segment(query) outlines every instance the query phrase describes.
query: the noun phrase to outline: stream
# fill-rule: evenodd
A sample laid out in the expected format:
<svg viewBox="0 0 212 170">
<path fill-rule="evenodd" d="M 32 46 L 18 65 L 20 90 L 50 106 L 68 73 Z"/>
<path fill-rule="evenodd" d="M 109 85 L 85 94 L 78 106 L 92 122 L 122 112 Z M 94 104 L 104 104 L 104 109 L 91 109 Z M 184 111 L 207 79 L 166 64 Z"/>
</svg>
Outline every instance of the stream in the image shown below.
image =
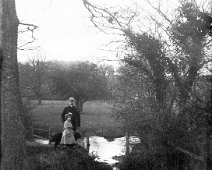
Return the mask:
<svg viewBox="0 0 212 170">
<path fill-rule="evenodd" d="M 91 136 L 89 137 L 85 137 L 77 140 L 77 143 L 87 149 L 91 155 L 93 154 L 97 156 L 97 161 L 104 162 L 105 162 L 111 165 L 111 166 L 120 161 L 117 160 L 113 157 L 125 155 L 126 151 L 126 137 L 123 137 L 111 139 L 107 139 L 103 137 L 97 136 Z M 132 147 L 132 145 L 139 143 L 140 143 L 140 139 L 134 136 L 130 136 L 129 139 L 129 147 L 128 145 L 129 152 L 131 151 Z M 36 142 L 44 144 L 48 144 L 48 140 L 37 139 Z M 87 143 L 88 144 L 89 142 L 90 146 L 88 147 Z"/>
</svg>

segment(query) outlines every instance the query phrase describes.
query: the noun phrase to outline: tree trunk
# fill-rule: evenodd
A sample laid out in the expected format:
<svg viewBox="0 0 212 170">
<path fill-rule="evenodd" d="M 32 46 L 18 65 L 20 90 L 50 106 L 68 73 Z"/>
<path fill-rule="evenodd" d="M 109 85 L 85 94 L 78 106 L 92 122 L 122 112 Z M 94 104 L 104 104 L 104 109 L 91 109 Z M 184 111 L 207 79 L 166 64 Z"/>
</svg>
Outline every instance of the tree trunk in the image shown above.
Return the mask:
<svg viewBox="0 0 212 170">
<path fill-rule="evenodd" d="M 0 90 L 1 88 L 1 83 L 2 81 L 1 82 L 2 69 L 2 65 L 3 57 L 1 45 L 0 46 Z M 1 101 L 0 103 L 0 128 L 1 126 Z M 2 146 L 1 148 L 2 145 L 1 144 L 2 139 L 1 141 L 1 135 L 0 138 L 0 153 L 2 153 L 1 150 Z M 0 91 L 0 100 L 1 98 L 1 89 Z M 0 26 L 1 28 L 1 24 L 0 22 Z M 1 39 L 0 42 L 1 44 Z M 0 162 L 1 165 L 1 160 Z M 0 158 L 1 159 L 1 155 Z"/>
<path fill-rule="evenodd" d="M 83 112 L 83 102 L 81 100 L 79 103 L 79 107 L 78 107 L 80 112 Z"/>
<path fill-rule="evenodd" d="M 38 100 L 38 105 L 41 105 L 42 103 L 42 101 L 40 97 Z"/>
<path fill-rule="evenodd" d="M 79 110 L 81 113 L 83 110 L 83 103 L 81 99 L 77 97 L 76 98 L 76 106 Z"/>
<path fill-rule="evenodd" d="M 17 33 L 19 21 L 16 15 L 15 4 L 15 0 L 0 0 L 0 45 L 2 53 L 1 57 L 2 61 L 1 74 L 1 150 L 2 155 L 1 160 L 1 170 L 24 170 L 24 162 L 26 154 L 26 144 L 23 127 L 21 113 L 22 105 L 19 86 L 18 68 L 17 59 Z"/>
<path fill-rule="evenodd" d="M 86 135 L 86 140 L 85 147 L 89 153 L 90 144 L 89 137 L 90 136 Z"/>
<path fill-rule="evenodd" d="M 76 103 L 75 103 L 77 108 L 79 108 L 79 98 L 74 98 L 76 99 Z"/>
<path fill-rule="evenodd" d="M 129 140 L 130 140 L 129 133 L 128 131 L 125 132 L 126 140 L 125 150 L 126 148 L 125 153 L 126 156 L 129 155 L 129 143 L 130 145 Z"/>
</svg>

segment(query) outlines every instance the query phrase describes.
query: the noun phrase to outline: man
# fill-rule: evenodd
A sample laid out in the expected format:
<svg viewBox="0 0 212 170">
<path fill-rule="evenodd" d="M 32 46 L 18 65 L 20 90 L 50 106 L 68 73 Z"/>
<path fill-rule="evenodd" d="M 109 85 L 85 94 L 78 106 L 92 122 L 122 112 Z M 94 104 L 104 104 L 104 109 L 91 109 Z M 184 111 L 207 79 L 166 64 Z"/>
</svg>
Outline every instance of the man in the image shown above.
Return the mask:
<svg viewBox="0 0 212 170">
<path fill-rule="evenodd" d="M 62 122 L 64 123 L 65 121 L 65 115 L 69 113 L 69 112 L 72 113 L 72 114 L 71 122 L 73 127 L 74 133 L 78 128 L 79 130 L 80 124 L 80 116 L 79 109 L 74 105 L 75 101 L 73 97 L 70 97 L 69 100 L 69 106 L 65 107 L 61 115 Z"/>
</svg>

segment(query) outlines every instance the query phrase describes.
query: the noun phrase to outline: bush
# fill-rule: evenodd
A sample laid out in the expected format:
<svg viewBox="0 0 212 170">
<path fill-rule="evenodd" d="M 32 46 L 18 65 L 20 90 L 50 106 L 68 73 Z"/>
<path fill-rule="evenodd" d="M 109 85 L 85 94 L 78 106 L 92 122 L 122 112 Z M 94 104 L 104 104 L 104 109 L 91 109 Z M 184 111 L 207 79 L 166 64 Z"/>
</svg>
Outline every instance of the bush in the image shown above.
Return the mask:
<svg viewBox="0 0 212 170">
<path fill-rule="evenodd" d="M 207 131 L 206 114 L 205 109 L 201 107 L 201 103 L 194 102 L 190 102 L 183 109 L 179 116 L 174 113 L 172 117 L 172 114 L 166 114 L 166 112 L 157 112 L 162 118 L 156 119 L 153 117 L 149 117 L 148 121 L 142 121 L 142 117 L 140 122 L 135 124 L 134 128 L 137 132 L 141 140 L 143 147 L 139 148 L 139 147 L 135 150 L 129 155 L 124 160 L 121 167 L 122 170 L 129 169 L 127 170 L 134 169 L 153 169 L 183 169 L 187 168 L 194 169 L 206 169 L 205 162 L 194 158 L 198 156 L 204 158 L 207 153 L 206 145 L 207 143 Z M 139 122 L 139 119 L 134 120 Z"/>
<path fill-rule="evenodd" d="M 145 151 L 135 150 L 125 157 L 120 165 L 120 170 L 157 170 L 176 169 L 183 169 L 189 162 L 189 161 L 188 157 L 184 154 L 174 150 L 171 148 L 160 147 L 162 148 L 157 147 L 150 150 Z"/>
<path fill-rule="evenodd" d="M 161 169 L 161 167 L 164 163 L 165 161 L 163 156 L 161 155 L 157 155 L 149 152 L 145 153 L 141 152 L 137 151 L 139 152 L 132 152 L 128 155 L 125 157 L 124 157 L 123 161 L 120 165 L 120 170 L 148 170 L 153 169 L 157 170 Z"/>
</svg>

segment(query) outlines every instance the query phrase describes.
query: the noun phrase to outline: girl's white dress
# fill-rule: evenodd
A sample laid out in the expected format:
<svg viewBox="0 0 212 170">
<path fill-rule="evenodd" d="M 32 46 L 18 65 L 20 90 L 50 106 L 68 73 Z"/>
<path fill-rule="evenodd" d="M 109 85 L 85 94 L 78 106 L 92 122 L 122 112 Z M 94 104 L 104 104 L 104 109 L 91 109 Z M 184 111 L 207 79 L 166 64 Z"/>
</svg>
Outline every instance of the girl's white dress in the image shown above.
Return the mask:
<svg viewBox="0 0 212 170">
<path fill-rule="evenodd" d="M 61 144 L 75 144 L 76 142 L 74 136 L 73 125 L 72 127 L 71 121 L 70 123 L 67 119 L 64 123 L 64 128 L 62 129 L 64 129 L 62 133 Z"/>
</svg>

